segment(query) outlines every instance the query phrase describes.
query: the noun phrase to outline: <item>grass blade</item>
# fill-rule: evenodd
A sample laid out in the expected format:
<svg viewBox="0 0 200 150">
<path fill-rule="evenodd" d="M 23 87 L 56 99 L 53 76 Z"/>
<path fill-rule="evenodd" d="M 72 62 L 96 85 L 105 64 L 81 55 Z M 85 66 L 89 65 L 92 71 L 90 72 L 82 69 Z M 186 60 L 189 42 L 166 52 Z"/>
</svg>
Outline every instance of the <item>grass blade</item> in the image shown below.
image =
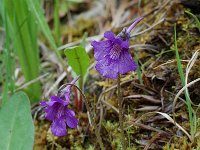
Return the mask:
<svg viewBox="0 0 200 150">
<path fill-rule="evenodd" d="M 18 56 L 24 77 L 25 77 L 26 81 L 29 81 L 38 77 L 39 75 L 39 52 L 37 42 L 37 30 L 36 23 L 26 4 L 25 0 L 15 1 L 16 0 L 11 0 L 9 1 L 5 0 L 3 2 L 5 12 L 3 13 L 7 14 L 7 19 L 2 21 L 6 24 L 7 24 L 9 28 L 8 32 L 6 32 L 6 34 L 11 40 L 11 42 L 9 46 L 14 46 L 15 51 Z M 38 101 L 41 93 L 41 87 L 39 82 L 36 82 L 28 87 L 26 90 L 32 102 Z"/>
<path fill-rule="evenodd" d="M 2 74 L 1 72 L 1 78 L 3 86 L 2 98 L 1 105 L 2 105 L 8 100 L 9 96 L 8 92 L 11 92 L 11 94 L 13 93 L 15 88 L 14 77 L 14 69 L 15 63 L 13 57 L 11 56 L 14 52 L 13 49 L 10 48 L 11 42 L 10 37 L 5 35 L 5 42 L 4 46 L 3 51 L 1 54 L 1 59 L 3 63 L 1 64 Z M 5 33 L 12 32 L 12 28 L 11 30 L 8 26 L 8 19 L 7 14 L 2 4 L 0 7 L 0 15 L 2 23 L 2 24 L 4 27 L 4 32 L 2 29 L 1 33 L 2 32 L 2 37 Z M 3 0 L 0 0 L 1 5 L 3 2 Z M 5 72 L 7 74 L 3 75 L 2 73 Z M 2 21 L 5 20 L 4 22 Z"/>
<path fill-rule="evenodd" d="M 26 2 L 30 10 L 34 16 L 36 21 L 37 21 L 45 36 L 51 45 L 53 49 L 56 49 L 57 47 L 54 39 L 51 33 L 51 31 L 46 21 L 45 17 L 43 13 L 43 11 L 38 0 L 26 0 Z"/>
<path fill-rule="evenodd" d="M 179 73 L 182 85 L 183 86 L 185 86 L 185 79 L 183 70 L 179 54 L 178 49 L 176 37 L 176 24 L 174 27 L 174 36 L 175 48 L 176 58 L 178 70 L 178 74 Z M 188 90 L 185 90 L 185 94 L 187 107 L 189 116 L 190 130 L 190 132 L 193 139 L 195 133 L 194 133 L 196 129 L 194 129 L 194 123 L 195 125 L 193 118 L 193 111 L 190 101 L 191 101 L 190 99 Z"/>
<path fill-rule="evenodd" d="M 193 17 L 196 23 L 200 33 L 200 21 L 199 20 L 195 15 L 188 11 L 184 11 L 188 14 L 192 17 Z"/>
<path fill-rule="evenodd" d="M 43 11 L 40 5 L 39 0 L 26 0 L 26 2 L 31 13 L 32 13 L 39 25 L 42 30 L 43 33 L 49 42 L 49 43 L 55 52 L 60 62 L 62 63 L 63 67 L 65 67 L 64 62 L 60 54 L 57 50 L 56 42 L 55 41 L 52 34 L 50 29 L 46 21 L 45 17 L 43 13 Z"/>
<path fill-rule="evenodd" d="M 60 25 L 59 10 L 59 0 L 55 0 L 54 3 L 54 29 L 56 40 L 57 47 L 58 46 L 62 45 L 61 44 L 61 36 Z"/>
</svg>

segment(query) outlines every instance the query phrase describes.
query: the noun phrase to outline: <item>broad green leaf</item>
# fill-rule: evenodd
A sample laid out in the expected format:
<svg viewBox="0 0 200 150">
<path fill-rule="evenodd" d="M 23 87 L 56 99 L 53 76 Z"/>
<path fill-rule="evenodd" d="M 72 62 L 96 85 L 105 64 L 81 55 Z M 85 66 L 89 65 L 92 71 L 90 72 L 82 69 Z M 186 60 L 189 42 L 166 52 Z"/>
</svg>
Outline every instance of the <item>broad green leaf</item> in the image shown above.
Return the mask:
<svg viewBox="0 0 200 150">
<path fill-rule="evenodd" d="M 18 92 L 11 97 L 0 110 L 0 121 L 1 119 L 0 128 L 0 150 L 31 150 L 33 149 L 34 137 L 34 128 L 30 109 L 30 103 L 28 98 L 26 94 L 22 92 Z"/>
<path fill-rule="evenodd" d="M 77 74 L 75 75 L 79 75 L 83 77 L 84 77 L 85 73 L 86 73 L 89 66 L 89 61 L 90 63 L 89 57 L 86 52 L 84 48 L 80 46 L 76 46 L 78 47 L 69 48 L 65 49 L 65 55 L 66 55 L 68 60 L 68 64 L 72 67 L 72 70 Z"/>
<path fill-rule="evenodd" d="M 90 61 L 89 57 L 86 52 L 84 48 L 80 46 L 75 46 L 77 47 L 69 48 L 65 49 L 65 54 L 67 57 L 68 63 L 72 68 L 72 69 L 76 74 L 77 75 L 81 75 L 79 76 L 84 77 L 85 73 L 86 73 L 89 66 Z"/>
</svg>

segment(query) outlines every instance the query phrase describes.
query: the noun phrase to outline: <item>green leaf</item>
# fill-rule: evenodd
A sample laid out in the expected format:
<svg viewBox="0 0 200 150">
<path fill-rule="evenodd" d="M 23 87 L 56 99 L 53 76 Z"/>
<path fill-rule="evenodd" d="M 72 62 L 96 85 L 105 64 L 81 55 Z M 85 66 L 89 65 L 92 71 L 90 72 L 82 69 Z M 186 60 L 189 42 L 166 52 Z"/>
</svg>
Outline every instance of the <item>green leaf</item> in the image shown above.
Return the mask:
<svg viewBox="0 0 200 150">
<path fill-rule="evenodd" d="M 53 9 L 54 13 L 54 29 L 56 41 L 57 45 L 60 46 L 62 42 L 61 41 L 61 36 L 60 23 L 60 19 L 59 12 L 60 6 L 59 8 L 60 4 L 59 0 L 54 0 L 54 11 Z"/>
<path fill-rule="evenodd" d="M 181 65 L 181 60 L 179 55 L 177 43 L 176 29 L 176 25 L 175 23 L 174 30 L 174 37 L 175 51 L 177 64 L 178 70 L 179 75 L 181 80 L 182 86 L 185 86 L 186 82 L 185 84 L 185 76 L 183 70 L 182 63 Z M 186 102 L 188 110 L 189 115 L 190 131 L 192 137 L 194 137 L 195 133 L 196 130 L 194 125 L 195 123 L 194 119 L 193 121 L 193 116 L 195 116 L 193 112 L 194 112 L 193 108 L 192 107 L 190 98 L 188 90 L 186 88 L 185 92 Z"/>
<path fill-rule="evenodd" d="M 3 150 L 31 150 L 33 149 L 34 135 L 34 128 L 30 109 L 30 103 L 28 98 L 26 94 L 22 92 L 18 92 L 11 97 L 0 110 L 0 121 L 1 119 L 0 128 L 0 149 Z"/>
<path fill-rule="evenodd" d="M 54 49 L 57 49 L 56 43 L 51 32 L 51 30 L 48 25 L 46 20 L 41 6 L 39 2 L 39 0 L 26 0 L 28 6 L 31 12 L 37 21 L 43 32 L 45 36 L 51 45 Z"/>
<path fill-rule="evenodd" d="M 17 0 L 19 1 L 13 0 L 4 0 L 3 2 L 4 12 L 0 13 L 3 17 L 3 21 L 5 25 L 6 29 L 6 34 L 10 39 L 9 43 L 7 43 L 10 47 L 12 46 L 17 55 L 19 59 L 20 65 L 22 69 L 23 74 L 27 82 L 36 78 L 39 76 L 39 68 L 40 64 L 39 55 L 39 51 L 37 41 L 37 26 L 34 18 L 28 8 L 25 0 Z M 26 90 L 30 97 L 32 102 L 38 101 L 41 93 L 41 86 L 39 82 L 34 82 L 36 83 L 31 84 Z"/>
<path fill-rule="evenodd" d="M 40 4 L 40 1 L 38 0 L 26 0 L 26 2 L 31 13 L 32 14 L 39 25 L 39 26 L 42 30 L 43 33 L 49 42 L 49 43 L 53 49 L 62 65 L 64 66 L 64 63 L 62 58 L 60 54 L 57 50 L 57 46 L 53 36 L 51 32 L 51 31 L 50 27 L 49 27 L 44 15 L 43 10 Z"/>
<path fill-rule="evenodd" d="M 84 77 L 85 73 L 86 73 L 89 66 L 90 59 L 89 58 L 89 57 L 86 52 L 84 48 L 80 46 L 76 46 L 78 47 L 69 48 L 65 49 L 65 55 L 66 55 L 68 60 L 68 64 L 72 67 L 72 70 L 77 74 L 75 75 L 79 75 L 83 77 Z"/>
</svg>

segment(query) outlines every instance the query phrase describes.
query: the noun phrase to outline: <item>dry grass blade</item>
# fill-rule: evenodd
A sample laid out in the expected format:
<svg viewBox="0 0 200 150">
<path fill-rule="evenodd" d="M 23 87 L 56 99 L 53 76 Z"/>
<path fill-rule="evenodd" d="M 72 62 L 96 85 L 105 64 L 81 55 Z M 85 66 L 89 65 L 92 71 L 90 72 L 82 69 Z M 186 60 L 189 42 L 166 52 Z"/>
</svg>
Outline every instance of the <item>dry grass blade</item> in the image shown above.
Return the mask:
<svg viewBox="0 0 200 150">
<path fill-rule="evenodd" d="M 124 98 L 125 99 L 142 99 L 140 98 L 144 99 L 149 102 L 157 104 L 160 104 L 162 102 L 160 100 L 156 99 L 152 96 L 144 95 L 131 95 Z"/>
<path fill-rule="evenodd" d="M 161 133 L 168 134 L 168 133 L 162 130 L 155 128 L 152 127 L 141 123 L 135 122 L 134 121 L 132 125 L 127 127 L 126 129 L 127 129 L 133 126 L 137 126 L 144 129 L 156 132 Z"/>
<path fill-rule="evenodd" d="M 190 71 L 196 60 L 198 56 L 198 51 L 200 50 L 197 50 L 193 55 L 189 62 L 188 62 L 186 70 L 186 74 L 185 81 L 186 85 L 178 92 L 174 99 L 173 104 L 172 111 L 174 115 L 174 111 L 177 99 L 178 99 L 182 92 L 186 90 L 188 93 L 188 89 L 187 88 L 197 82 L 200 81 L 200 78 L 198 78 L 193 81 L 189 83 L 187 83 L 188 79 L 188 76 Z M 194 104 L 193 104 L 191 100 L 190 99 L 191 104 L 196 105 Z"/>
<path fill-rule="evenodd" d="M 140 111 L 156 111 L 157 109 L 157 112 L 160 107 L 158 106 L 144 106 L 144 107 L 136 109 L 133 110 Z"/>
<path fill-rule="evenodd" d="M 39 76 L 39 77 L 32 80 L 24 84 L 15 90 L 15 92 L 23 89 L 36 82 L 49 75 L 49 73 L 46 73 L 46 74 Z"/>
<path fill-rule="evenodd" d="M 154 24 L 150 27 L 142 31 L 131 35 L 131 38 L 145 33 L 146 32 L 150 31 L 152 29 L 156 26 L 165 21 L 165 19 L 163 17 L 162 19 L 158 21 L 158 22 Z"/>
<path fill-rule="evenodd" d="M 163 116 L 168 120 L 175 125 L 182 131 L 187 135 L 191 142 L 192 140 L 192 138 L 186 130 L 173 120 L 168 114 L 160 112 L 155 112 Z"/>
<path fill-rule="evenodd" d="M 140 89 L 141 89 L 146 92 L 150 94 L 151 95 L 157 95 L 158 94 L 157 91 L 156 91 L 153 89 L 146 87 L 143 85 L 137 83 L 133 83 L 134 86 Z"/>
<path fill-rule="evenodd" d="M 106 106 L 112 108 L 118 115 L 119 111 L 116 107 L 115 107 L 109 103 L 103 100 L 100 101 L 106 105 Z"/>
<path fill-rule="evenodd" d="M 45 97 L 48 97 L 51 92 L 53 91 L 56 86 L 58 86 L 58 85 L 66 76 L 67 75 L 66 72 L 63 72 L 56 81 L 51 87 L 52 88 L 48 88 L 50 89 L 46 92 Z"/>
<path fill-rule="evenodd" d="M 159 133 L 158 133 L 152 137 L 145 147 L 144 150 L 148 150 L 153 142 L 159 138 L 161 134 Z"/>
<path fill-rule="evenodd" d="M 174 111 L 175 105 L 177 100 L 183 91 L 184 91 L 190 86 L 199 81 L 200 81 L 200 78 L 198 78 L 193 81 L 185 85 L 177 94 L 174 99 L 173 104 L 173 109 L 172 109 L 174 113 Z M 194 104 L 193 103 L 193 105 L 194 105 Z"/>
<path fill-rule="evenodd" d="M 120 26 L 120 24 L 124 21 L 122 19 L 123 15 L 126 11 L 127 6 L 128 8 L 128 3 L 125 1 L 119 5 L 120 6 L 111 12 L 113 12 L 112 15 L 112 20 L 113 18 L 111 25 L 112 27 L 116 27 Z M 110 2 L 112 1 L 108 1 L 110 5 L 110 7 L 111 11 L 113 7 L 112 6 L 114 1 Z"/>
<path fill-rule="evenodd" d="M 140 49 L 151 50 L 152 52 L 159 53 L 158 48 L 159 47 L 149 44 L 133 44 L 135 45 L 131 45 L 130 44 L 129 49 L 133 48 L 136 49 Z"/>
<path fill-rule="evenodd" d="M 98 100 L 97 105 L 98 107 L 100 102 L 101 102 L 102 97 L 105 93 L 109 93 L 108 92 L 117 88 L 117 85 L 113 85 L 113 86 L 103 91 L 102 92 L 99 97 Z M 121 82 L 120 85 L 121 86 L 132 81 L 133 81 L 133 79 L 129 79 L 131 80 L 123 81 Z"/>
<path fill-rule="evenodd" d="M 59 47 L 58 50 L 58 51 L 63 50 L 67 48 L 79 45 L 82 41 L 82 39 L 71 43 L 68 43 Z M 88 42 L 92 41 L 90 40 L 94 40 L 98 41 L 102 39 L 103 35 L 104 34 L 99 34 L 101 35 L 98 35 L 86 38 L 85 40 Z M 89 52 L 89 50 L 86 51 Z"/>
<path fill-rule="evenodd" d="M 156 69 L 165 65 L 171 64 L 172 63 L 176 63 L 176 60 L 174 58 L 173 60 L 169 60 L 165 63 L 159 65 L 153 68 L 154 69 Z M 189 62 L 189 60 L 181 60 L 181 62 Z"/>
</svg>

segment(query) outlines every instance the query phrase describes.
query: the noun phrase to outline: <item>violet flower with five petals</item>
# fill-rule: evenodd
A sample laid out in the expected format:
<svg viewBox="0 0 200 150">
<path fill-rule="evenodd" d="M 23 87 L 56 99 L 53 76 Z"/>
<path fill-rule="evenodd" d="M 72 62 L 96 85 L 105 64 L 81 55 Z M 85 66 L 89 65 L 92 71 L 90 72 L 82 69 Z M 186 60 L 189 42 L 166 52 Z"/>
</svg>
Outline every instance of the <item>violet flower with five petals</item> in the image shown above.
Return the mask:
<svg viewBox="0 0 200 150">
<path fill-rule="evenodd" d="M 95 41 L 90 42 L 94 49 L 94 57 L 97 62 L 95 67 L 98 72 L 103 76 L 107 78 L 117 79 L 119 73 L 120 74 L 124 74 L 131 71 L 136 70 L 137 66 L 133 60 L 132 57 L 129 52 L 129 43 L 130 33 L 133 28 L 144 18 L 142 17 L 136 20 L 128 29 L 124 28 L 120 34 L 116 36 L 115 36 L 113 32 L 109 31 L 108 31 L 104 33 L 104 37 L 108 39 L 108 40 L 103 41 L 99 42 Z"/>
<path fill-rule="evenodd" d="M 72 110 L 68 108 L 68 106 L 70 99 L 70 91 L 71 85 L 69 85 L 60 92 L 57 96 L 51 96 L 49 102 L 41 102 L 40 104 L 46 108 L 44 109 L 46 113 L 45 116 L 45 118 L 52 122 L 51 129 L 52 133 L 56 136 L 65 136 L 67 132 L 66 127 L 66 125 L 71 128 L 76 128 L 78 124 L 78 120 L 75 116 L 75 112 Z M 71 83 L 71 84 L 75 84 L 79 77 L 76 77 Z"/>
</svg>

